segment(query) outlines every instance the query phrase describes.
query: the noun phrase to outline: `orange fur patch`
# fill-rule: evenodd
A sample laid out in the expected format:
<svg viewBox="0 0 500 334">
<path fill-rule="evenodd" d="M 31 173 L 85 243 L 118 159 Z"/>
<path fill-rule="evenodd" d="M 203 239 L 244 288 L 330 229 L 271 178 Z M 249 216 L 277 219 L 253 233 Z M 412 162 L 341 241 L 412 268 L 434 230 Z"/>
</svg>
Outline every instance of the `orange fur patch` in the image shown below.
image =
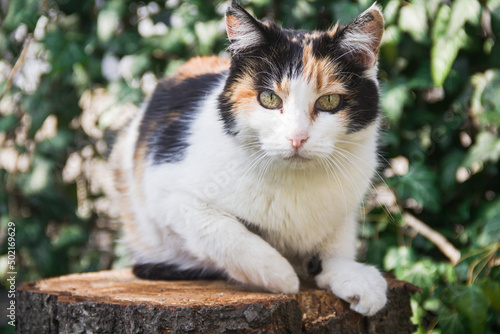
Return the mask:
<svg viewBox="0 0 500 334">
<path fill-rule="evenodd" d="M 115 187 L 118 192 L 115 197 L 111 198 L 119 209 L 119 217 L 124 227 L 124 231 L 128 240 L 138 235 L 135 225 L 135 215 L 131 209 L 130 196 L 129 190 L 130 192 L 129 178 L 127 174 L 127 171 L 122 168 L 123 155 L 125 154 L 125 144 L 128 131 L 123 130 L 118 137 L 109 160 L 110 166 L 113 172 L 113 180 L 115 184 Z"/>
<path fill-rule="evenodd" d="M 134 153 L 134 162 L 133 166 L 134 172 L 134 180 L 136 181 L 134 195 L 136 195 L 138 200 L 144 203 L 144 195 L 142 190 L 142 186 L 143 178 L 145 170 L 145 165 L 147 153 L 147 145 L 143 142 L 138 145 Z"/>
<path fill-rule="evenodd" d="M 278 95 L 279 96 L 283 98 L 284 97 L 288 96 L 290 93 L 290 79 L 285 77 L 281 82 L 275 84 L 274 90 Z"/>
<path fill-rule="evenodd" d="M 140 238 L 141 233 L 138 232 L 136 217 L 132 210 L 132 206 L 130 189 L 131 185 L 129 184 L 130 178 L 129 171 L 123 169 L 123 154 L 125 154 L 126 136 L 128 135 L 128 131 L 124 130 L 119 135 L 109 161 L 113 172 L 115 187 L 119 193 L 112 199 L 119 209 L 119 217 L 122 224 L 126 240 L 136 248 L 139 247 L 144 250 L 152 250 L 150 245 Z M 135 167 L 134 173 L 144 173 Z"/>
<path fill-rule="evenodd" d="M 231 101 L 236 103 L 237 106 L 236 111 L 241 112 L 248 110 L 247 106 L 257 103 L 257 93 L 252 85 L 253 79 L 252 75 L 250 73 L 246 73 L 234 84 L 232 89 L 229 93 L 231 97 Z"/>
<path fill-rule="evenodd" d="M 331 58 L 318 59 L 313 54 L 312 47 L 312 43 L 308 43 L 304 48 L 302 60 L 303 64 L 302 77 L 310 84 L 314 84 L 318 93 L 325 94 L 344 94 L 348 93 L 347 89 L 341 82 L 337 73 L 340 69 L 333 63 Z"/>
<path fill-rule="evenodd" d="M 230 65 L 230 59 L 221 58 L 216 56 L 208 56 L 206 57 L 196 57 L 191 59 L 181 66 L 179 68 L 174 75 L 177 82 L 185 80 L 185 79 L 195 77 L 206 74 L 215 74 L 220 73 L 229 69 Z"/>
<path fill-rule="evenodd" d="M 329 37 L 333 39 L 335 35 L 336 35 L 338 31 L 339 23 L 337 22 L 334 26 L 329 29 L 328 28 L 327 34 Z"/>
<path fill-rule="evenodd" d="M 337 74 L 340 70 L 332 60 L 331 58 L 318 59 L 318 58 L 314 56 L 312 48 L 312 42 L 310 42 L 304 46 L 303 57 L 302 56 L 303 66 L 302 75 L 308 84 L 314 86 L 317 94 L 319 96 L 331 94 L 338 94 L 345 95 L 349 93 L 348 90 L 341 80 L 341 76 Z M 314 112 L 314 105 L 311 106 L 310 111 L 311 122 L 318 116 Z"/>
</svg>

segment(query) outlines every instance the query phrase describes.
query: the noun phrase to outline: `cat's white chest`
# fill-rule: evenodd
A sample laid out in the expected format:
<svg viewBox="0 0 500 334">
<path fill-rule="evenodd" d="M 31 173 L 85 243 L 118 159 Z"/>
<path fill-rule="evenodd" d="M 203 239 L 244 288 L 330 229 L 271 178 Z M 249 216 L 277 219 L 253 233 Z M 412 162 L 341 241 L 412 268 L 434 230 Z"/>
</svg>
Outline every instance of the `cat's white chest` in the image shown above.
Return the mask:
<svg viewBox="0 0 500 334">
<path fill-rule="evenodd" d="M 320 177 L 316 179 L 301 179 L 294 175 L 287 178 L 285 174 L 280 180 L 271 180 L 259 174 L 256 178 L 247 175 L 229 184 L 226 193 L 215 201 L 224 210 L 229 212 L 257 229 L 268 242 L 284 253 L 295 252 L 299 254 L 307 254 L 315 252 L 327 236 L 335 232 L 336 224 L 344 220 L 352 205 L 347 197 L 346 190 L 340 191 L 339 185 L 325 177 Z"/>
</svg>

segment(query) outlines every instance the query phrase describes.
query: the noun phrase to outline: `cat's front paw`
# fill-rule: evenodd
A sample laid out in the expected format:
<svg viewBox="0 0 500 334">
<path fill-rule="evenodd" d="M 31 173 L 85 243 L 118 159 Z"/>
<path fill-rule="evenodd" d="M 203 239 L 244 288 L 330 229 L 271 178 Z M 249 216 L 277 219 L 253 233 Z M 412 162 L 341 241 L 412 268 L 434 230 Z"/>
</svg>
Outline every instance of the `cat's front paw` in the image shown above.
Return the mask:
<svg viewBox="0 0 500 334">
<path fill-rule="evenodd" d="M 299 279 L 293 268 L 285 258 L 274 249 L 269 246 L 263 247 L 258 250 L 254 250 L 252 254 L 248 253 L 240 260 L 241 265 L 230 266 L 227 270 L 231 277 L 243 283 L 261 287 L 271 292 L 277 293 L 294 294 L 298 293 L 299 289 Z"/>
<path fill-rule="evenodd" d="M 351 309 L 364 315 L 371 316 L 375 314 L 385 306 L 387 299 L 386 295 L 387 289 L 387 282 L 376 268 L 351 261 L 338 260 L 330 262 L 323 270 L 323 272 L 316 277 L 316 282 L 319 287 L 332 290 L 335 295 L 351 304 Z"/>
</svg>

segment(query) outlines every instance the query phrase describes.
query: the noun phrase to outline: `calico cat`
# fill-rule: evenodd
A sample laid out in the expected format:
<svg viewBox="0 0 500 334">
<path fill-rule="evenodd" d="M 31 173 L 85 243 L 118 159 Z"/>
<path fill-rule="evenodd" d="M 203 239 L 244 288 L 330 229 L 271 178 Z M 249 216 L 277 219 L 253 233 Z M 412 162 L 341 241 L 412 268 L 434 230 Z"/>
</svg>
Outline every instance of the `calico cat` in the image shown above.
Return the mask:
<svg viewBox="0 0 500 334">
<path fill-rule="evenodd" d="M 119 136 L 111 157 L 120 195 L 121 215 L 124 224 L 125 240 L 137 262 L 133 271 L 139 277 L 153 279 L 207 279 L 224 277 L 279 293 L 298 293 L 300 280 L 312 276 L 320 288 L 330 289 L 339 297 L 351 303 L 351 308 L 365 315 L 373 315 L 385 305 L 387 284 L 377 269 L 355 261 L 356 247 L 357 213 L 377 165 L 376 153 L 380 119 L 377 74 L 377 55 L 383 32 L 384 22 L 380 9 L 374 5 L 345 27 L 337 25 L 325 32 L 282 29 L 273 23 L 258 21 L 233 1 L 225 16 L 231 58 L 205 57 L 191 59 L 173 75 L 160 82 L 146 106 Z"/>
</svg>

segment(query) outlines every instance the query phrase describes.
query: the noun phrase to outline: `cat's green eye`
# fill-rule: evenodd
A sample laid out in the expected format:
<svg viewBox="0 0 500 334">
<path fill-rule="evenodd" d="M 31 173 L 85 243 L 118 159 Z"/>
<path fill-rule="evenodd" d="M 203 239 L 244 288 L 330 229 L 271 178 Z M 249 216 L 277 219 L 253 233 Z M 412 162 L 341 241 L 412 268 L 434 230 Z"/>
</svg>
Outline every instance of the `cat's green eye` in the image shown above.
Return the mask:
<svg viewBox="0 0 500 334">
<path fill-rule="evenodd" d="M 325 95 L 320 97 L 316 102 L 316 108 L 323 111 L 331 111 L 338 107 L 340 105 L 341 99 L 340 95 L 336 94 L 332 94 L 328 95 Z"/>
<path fill-rule="evenodd" d="M 268 109 L 275 109 L 279 108 L 282 104 L 282 101 L 280 97 L 273 92 L 271 91 L 264 91 L 259 94 L 259 100 L 262 106 Z"/>
</svg>

